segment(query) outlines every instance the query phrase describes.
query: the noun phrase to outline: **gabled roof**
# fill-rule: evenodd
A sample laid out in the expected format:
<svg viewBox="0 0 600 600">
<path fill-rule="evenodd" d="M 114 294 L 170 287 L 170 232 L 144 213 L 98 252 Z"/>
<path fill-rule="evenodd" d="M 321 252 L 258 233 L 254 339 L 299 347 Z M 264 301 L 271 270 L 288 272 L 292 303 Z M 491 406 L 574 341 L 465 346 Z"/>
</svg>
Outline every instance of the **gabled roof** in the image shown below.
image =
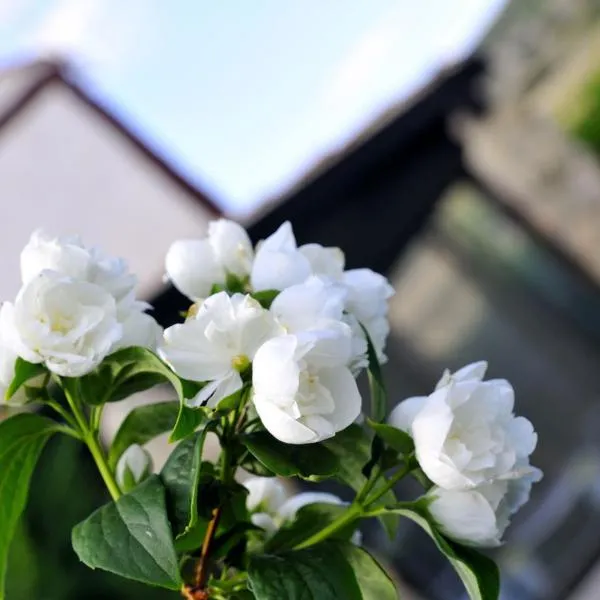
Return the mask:
<svg viewBox="0 0 600 600">
<path fill-rule="evenodd" d="M 93 97 L 78 80 L 76 70 L 67 63 L 55 60 L 49 61 L 39 60 L 12 66 L 0 70 L 0 145 L 2 141 L 3 130 L 14 121 L 31 102 L 51 86 L 60 85 L 67 88 L 106 122 L 107 126 L 115 129 L 169 179 L 184 190 L 191 198 L 215 216 L 221 215 L 222 211 L 209 197 L 190 182 L 153 149 L 152 149 L 111 112 Z"/>
</svg>

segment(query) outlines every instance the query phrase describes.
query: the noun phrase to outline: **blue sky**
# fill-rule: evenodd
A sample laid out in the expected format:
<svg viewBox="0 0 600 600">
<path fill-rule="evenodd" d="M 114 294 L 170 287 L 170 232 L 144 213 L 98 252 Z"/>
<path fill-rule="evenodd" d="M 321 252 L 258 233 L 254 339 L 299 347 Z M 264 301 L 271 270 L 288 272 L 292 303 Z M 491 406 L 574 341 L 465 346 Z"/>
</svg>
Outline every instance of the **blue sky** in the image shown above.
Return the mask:
<svg viewBox="0 0 600 600">
<path fill-rule="evenodd" d="M 233 214 L 242 215 L 283 191 L 325 154 L 352 138 L 385 108 L 412 93 L 441 68 L 467 54 L 504 4 L 504 0 L 329 0 L 234 0 L 218 2 L 201 0 L 0 0 L 0 57 L 7 59 L 38 53 L 65 55 L 76 61 L 87 83 L 112 109 L 195 184 L 203 188 Z"/>
</svg>

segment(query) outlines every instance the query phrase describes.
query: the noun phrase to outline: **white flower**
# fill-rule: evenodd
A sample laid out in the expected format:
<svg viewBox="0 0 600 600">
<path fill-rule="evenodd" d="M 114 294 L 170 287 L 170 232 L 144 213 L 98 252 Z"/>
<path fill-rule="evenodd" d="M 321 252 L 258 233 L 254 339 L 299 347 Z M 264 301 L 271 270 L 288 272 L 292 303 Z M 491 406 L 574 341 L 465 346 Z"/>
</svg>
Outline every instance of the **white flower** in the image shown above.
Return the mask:
<svg viewBox="0 0 600 600">
<path fill-rule="evenodd" d="M 117 464 L 115 472 L 116 480 L 119 486 L 124 493 L 129 491 L 142 481 L 150 474 L 152 467 L 152 460 L 149 452 L 137 444 L 132 444 L 121 456 Z"/>
<path fill-rule="evenodd" d="M 215 284 L 222 285 L 226 283 L 227 272 L 243 279 L 250 274 L 253 260 L 253 249 L 246 231 L 237 223 L 223 219 L 209 223 L 208 238 L 178 240 L 172 244 L 166 256 L 165 265 L 168 278 L 179 291 L 195 302 L 200 301 L 207 297 Z"/>
<path fill-rule="evenodd" d="M 214 253 L 217 263 L 221 265 L 225 271 L 242 278 L 249 276 L 252 266 L 254 255 L 252 244 L 246 231 L 238 224 L 232 221 L 224 219 L 219 219 L 210 223 L 208 229 L 208 239 Z"/>
<path fill-rule="evenodd" d="M 240 372 L 250 365 L 258 349 L 265 341 L 282 332 L 273 315 L 252 298 L 241 294 L 230 296 L 225 292 L 221 292 L 206 299 L 200 306 L 195 315 L 182 323 L 168 328 L 164 333 L 164 339 L 158 353 L 178 375 L 189 380 L 208 383 L 192 401 L 192 406 L 198 406 L 210 400 L 210 406 L 215 406 L 222 399 L 241 389 L 242 383 Z"/>
<path fill-rule="evenodd" d="M 154 319 L 143 312 L 150 305 L 136 299 L 135 290 L 137 279 L 129 270 L 126 262 L 120 258 L 109 257 L 97 248 L 86 248 L 78 236 L 63 236 L 53 238 L 39 230 L 33 233 L 28 243 L 21 253 L 21 275 L 23 284 L 27 284 L 44 270 L 51 270 L 77 281 L 90 283 L 99 286 L 114 298 L 118 320 L 123 326 L 126 335 L 124 339 L 117 342 L 112 350 L 131 345 L 142 345 L 154 349 L 156 345 L 156 338 L 159 328 Z"/>
<path fill-rule="evenodd" d="M 132 310 L 122 321 L 122 336 L 119 341 L 115 344 L 111 350 L 113 352 L 122 348 L 137 346 L 143 347 L 155 351 L 158 345 L 162 339 L 163 331 L 162 327 L 148 314 L 143 312 Z"/>
<path fill-rule="evenodd" d="M 518 479 L 506 480 L 498 480 L 493 483 L 485 484 L 471 490 L 447 490 L 437 487 L 432 488 L 428 493 L 430 500 L 429 511 L 438 525 L 441 532 L 451 538 L 468 545 L 483 547 L 494 547 L 501 544 L 504 533 L 510 522 L 510 517 L 520 509 L 528 500 L 533 482 L 541 480 L 542 474 L 540 470 L 532 468 L 529 472 Z"/>
<path fill-rule="evenodd" d="M 165 259 L 165 267 L 168 278 L 179 291 L 193 301 L 200 301 L 209 295 L 214 284 L 224 284 L 226 276 L 223 268 L 217 261 L 208 239 L 196 240 L 186 240 L 177 240 L 170 246 Z"/>
<path fill-rule="evenodd" d="M 122 325 L 118 322 L 115 300 L 110 294 L 98 285 L 75 280 L 52 271 L 42 271 L 21 288 L 14 305 L 6 302 L 3 307 L 8 322 L 12 324 L 9 338 L 12 350 L 24 359 L 33 363 L 44 363 L 49 370 L 59 375 L 71 377 L 81 376 L 89 372 L 98 365 L 122 337 Z"/>
<path fill-rule="evenodd" d="M 294 521 L 299 510 L 304 507 L 313 504 L 329 504 L 342 506 L 348 504 L 333 494 L 322 492 L 303 492 L 293 496 L 284 502 L 278 509 L 278 515 L 283 523 Z M 359 530 L 355 530 L 351 538 L 351 542 L 358 546 L 362 543 L 362 534 Z"/>
<path fill-rule="evenodd" d="M 332 494 L 321 492 L 304 492 L 289 497 L 285 488 L 281 482 L 275 478 L 257 477 L 251 477 L 242 483 L 249 491 L 246 502 L 247 509 L 251 514 L 252 523 L 265 530 L 270 536 L 284 525 L 293 521 L 300 509 L 311 504 L 320 503 L 338 505 L 346 504 L 338 497 Z M 361 539 L 360 532 L 356 531 L 352 538 L 353 542 L 359 544 Z"/>
<path fill-rule="evenodd" d="M 13 314 L 12 306 L 5 303 L 0 308 L 0 403 L 5 401 L 5 395 L 8 388 L 14 379 L 15 371 L 15 364 L 18 356 L 14 349 L 15 344 L 10 341 L 11 336 L 14 336 L 14 327 L 12 322 Z M 17 392 L 6 402 L 10 405 L 15 406 L 21 406 L 27 402 L 27 398 L 25 386 L 21 386 Z M 40 386 L 43 382 L 44 376 L 42 375 L 27 382 L 26 387 Z"/>
<path fill-rule="evenodd" d="M 251 275 L 251 283 L 254 290 L 258 291 L 271 289 L 282 290 L 290 286 L 304 282 L 311 274 L 311 264 L 308 258 L 299 251 L 291 224 L 286 221 L 270 236 L 258 245 Z"/>
<path fill-rule="evenodd" d="M 270 309 L 289 334 L 319 329 L 327 329 L 333 322 L 342 323 L 346 295 L 346 291 L 344 287 L 319 277 L 312 276 L 300 284 L 296 284 L 285 289 L 275 298 Z M 348 327 L 348 336 L 350 332 Z"/>
<path fill-rule="evenodd" d="M 333 280 L 338 281 L 342 279 L 345 263 L 345 257 L 343 252 L 340 248 L 334 247 L 324 247 L 319 244 L 312 243 L 300 246 L 299 251 L 309 262 L 312 274 L 326 276 Z"/>
<path fill-rule="evenodd" d="M 440 487 L 451 490 L 466 490 L 501 479 L 516 479 L 531 471 L 528 462 L 537 442 L 537 436 L 531 423 L 526 418 L 513 416 L 514 390 L 506 380 L 482 381 L 485 371 L 486 363 L 476 363 L 464 368 L 452 376 L 445 373 L 436 390 L 430 396 L 413 398 L 399 405 L 390 415 L 389 423 L 410 433 L 414 440 L 417 459 L 421 467 L 430 480 Z"/>
<path fill-rule="evenodd" d="M 287 493 L 283 484 L 277 478 L 259 477 L 250 477 L 242 483 L 249 491 L 246 501 L 247 510 L 251 513 L 251 520 L 253 524 L 265 530 L 268 534 L 272 534 L 279 528 L 280 524 L 278 516 L 278 511 L 287 499 Z"/>
<path fill-rule="evenodd" d="M 64 236 L 52 238 L 40 230 L 36 230 L 31 236 L 28 243 L 21 252 L 20 261 L 22 283 L 26 284 L 44 270 L 53 270 L 76 279 L 87 280 L 92 260 L 89 250 L 83 246 L 81 239 L 77 236 Z"/>
<path fill-rule="evenodd" d="M 335 331 L 320 330 L 297 335 L 286 335 L 269 340 L 257 351 L 253 364 L 253 401 L 257 412 L 263 424 L 272 435 L 281 441 L 292 444 L 314 443 L 333 436 L 350 425 L 360 413 L 361 399 L 354 377 L 346 366 L 349 356 L 349 340 Z"/>
<path fill-rule="evenodd" d="M 360 323 L 368 332 L 378 356 L 379 362 L 384 363 L 387 359 L 384 352 L 385 346 L 390 329 L 387 315 L 389 298 L 394 295 L 394 290 L 385 277 L 369 269 L 355 269 L 344 272 L 342 280 L 348 292 L 345 310 L 351 315 L 348 321 L 354 331 L 356 348 L 352 354 L 360 356 L 359 351 L 364 347 L 363 354 L 366 350 L 366 344 L 364 340 L 364 333 L 356 321 Z"/>
</svg>

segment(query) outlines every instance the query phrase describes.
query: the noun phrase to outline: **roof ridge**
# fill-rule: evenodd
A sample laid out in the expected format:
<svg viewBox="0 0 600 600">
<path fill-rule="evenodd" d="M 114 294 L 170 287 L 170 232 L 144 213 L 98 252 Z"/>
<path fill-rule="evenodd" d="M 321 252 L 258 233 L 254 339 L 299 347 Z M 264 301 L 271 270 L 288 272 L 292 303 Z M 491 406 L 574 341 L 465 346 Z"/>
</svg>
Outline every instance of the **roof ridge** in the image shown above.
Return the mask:
<svg viewBox="0 0 600 600">
<path fill-rule="evenodd" d="M 222 214 L 222 210 L 202 191 L 173 167 L 161 154 L 149 145 L 100 101 L 82 85 L 78 81 L 77 69 L 68 61 L 60 58 L 49 58 L 47 59 L 35 59 L 23 64 L 15 64 L 7 69 L 11 70 L 40 68 L 40 73 L 29 82 L 24 89 L 10 105 L 0 116 L 0 138 L 5 128 L 45 89 L 52 84 L 64 85 L 68 89 L 80 100 L 131 143 L 140 152 L 177 185 L 185 190 L 197 202 L 205 207 L 215 216 Z M 6 69 L 0 69 L 0 76 Z"/>
</svg>

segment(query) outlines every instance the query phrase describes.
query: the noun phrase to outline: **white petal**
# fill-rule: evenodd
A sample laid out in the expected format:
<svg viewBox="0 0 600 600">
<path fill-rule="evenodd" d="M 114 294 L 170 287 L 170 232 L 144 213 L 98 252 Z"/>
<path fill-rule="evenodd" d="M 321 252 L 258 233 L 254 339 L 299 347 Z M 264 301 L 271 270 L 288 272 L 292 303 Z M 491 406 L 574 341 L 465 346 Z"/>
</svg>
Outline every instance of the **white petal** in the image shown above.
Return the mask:
<svg viewBox="0 0 600 600">
<path fill-rule="evenodd" d="M 334 247 L 324 247 L 318 244 L 305 244 L 298 249 L 308 260 L 310 264 L 312 273 L 316 275 L 324 275 L 333 279 L 341 279 L 345 264 L 345 257 L 343 252 L 340 248 Z"/>
<path fill-rule="evenodd" d="M 450 491 L 434 487 L 428 494 L 433 500 L 428 507 L 430 512 L 444 534 L 456 540 L 469 545 L 485 547 L 494 547 L 500 545 L 500 533 L 497 526 L 495 513 L 483 494 L 477 491 Z"/>
<path fill-rule="evenodd" d="M 334 400 L 335 409 L 333 413 L 327 416 L 327 420 L 331 422 L 336 431 L 341 431 L 353 423 L 360 413 L 362 402 L 359 390 L 355 380 L 348 368 L 342 367 L 328 369 L 323 369 L 319 371 L 318 375 L 320 383 L 328 388 Z"/>
<path fill-rule="evenodd" d="M 231 369 L 231 357 L 214 347 L 205 336 L 205 323 L 195 320 L 189 320 L 184 323 L 172 326 L 165 330 L 163 343 L 158 350 L 159 355 L 170 365 L 177 374 L 186 379 L 199 382 L 210 381 L 223 378 Z"/>
<path fill-rule="evenodd" d="M 453 413 L 448 405 L 447 388 L 443 388 L 430 396 L 416 416 L 412 424 L 412 434 L 415 444 L 416 456 L 421 467 L 429 479 L 441 487 L 449 489 L 457 489 L 472 487 L 470 480 L 465 476 L 453 465 L 445 459 L 443 447 L 453 422 Z"/>
<path fill-rule="evenodd" d="M 290 333 L 294 333 L 315 328 L 316 322 L 323 319 L 342 320 L 346 291 L 343 286 L 329 282 L 317 277 L 309 277 L 305 282 L 291 286 L 281 292 L 271 305 L 271 311 Z"/>
<path fill-rule="evenodd" d="M 509 426 L 509 433 L 511 441 L 518 457 L 527 457 L 532 454 L 536 447 L 538 437 L 530 421 L 523 417 L 516 417 L 511 422 Z"/>
<path fill-rule="evenodd" d="M 310 349 L 304 356 L 307 362 L 311 365 L 320 368 L 330 368 L 348 365 L 351 359 L 352 343 L 352 336 L 350 327 L 340 321 L 327 320 L 323 320 L 316 323 L 319 328 L 311 331 L 305 331 L 296 336 L 303 344 L 310 345 Z"/>
<path fill-rule="evenodd" d="M 28 244 L 21 253 L 20 262 L 22 283 L 27 283 L 44 270 L 50 269 L 71 277 L 82 280 L 86 279 L 92 262 L 90 252 L 82 246 L 81 241 L 75 237 L 53 238 L 39 230 L 32 234 Z"/>
<path fill-rule="evenodd" d="M 272 516 L 266 513 L 256 513 L 251 516 L 251 520 L 252 524 L 264 530 L 268 535 L 272 535 L 278 530 L 278 526 L 275 522 Z"/>
<path fill-rule="evenodd" d="M 115 473 L 118 484 L 123 489 L 126 477 L 126 469 L 130 472 L 135 483 L 139 483 L 151 470 L 152 462 L 149 453 L 143 448 L 137 444 L 131 444 L 121 456 L 117 464 Z"/>
<path fill-rule="evenodd" d="M 302 492 L 286 500 L 278 510 L 278 514 L 282 521 L 290 521 L 294 519 L 298 511 L 305 506 L 312 504 L 319 503 L 339 505 L 343 504 L 343 501 L 338 497 L 332 494 L 321 492 Z"/>
<path fill-rule="evenodd" d="M 297 244 L 290 221 L 285 221 L 277 230 L 262 242 L 260 248 L 270 251 L 277 251 L 292 252 L 297 250 Z"/>
<path fill-rule="evenodd" d="M 448 370 L 437 384 L 436 389 L 442 387 L 448 383 L 448 375 L 453 380 L 457 382 L 470 381 L 482 381 L 488 366 L 486 361 L 480 361 L 478 362 L 472 363 L 460 369 L 451 375 L 450 376 Z"/>
<path fill-rule="evenodd" d="M 299 367 L 295 358 L 297 347 L 297 336 L 288 335 L 271 339 L 261 346 L 254 357 L 253 366 L 253 385 L 255 393 L 266 398 L 293 398 L 298 390 L 299 382 Z"/>
<path fill-rule="evenodd" d="M 252 286 L 255 291 L 270 290 L 268 289 L 282 290 L 292 285 L 303 282 L 310 274 L 310 265 L 307 259 L 297 251 L 289 253 L 271 251 L 261 248 L 257 253 L 252 270 L 251 279 Z"/>
<path fill-rule="evenodd" d="M 314 443 L 319 441 L 319 436 L 313 431 L 298 421 L 291 417 L 268 399 L 265 399 L 255 394 L 253 399 L 256 410 L 265 428 L 277 439 L 285 443 L 292 444 L 301 444 Z"/>
<path fill-rule="evenodd" d="M 246 500 L 247 509 L 252 512 L 258 509 L 266 511 L 272 514 L 277 512 L 287 499 L 286 489 L 282 482 L 276 478 L 264 477 L 249 477 L 242 484 L 247 488 L 249 493 Z"/>
<path fill-rule="evenodd" d="M 391 412 L 387 420 L 388 424 L 410 434 L 413 421 L 418 413 L 422 408 L 427 400 L 427 397 L 411 397 L 398 404 Z"/>
<path fill-rule="evenodd" d="M 242 380 L 238 372 L 231 370 L 225 377 L 211 382 L 204 386 L 194 398 L 185 402 L 190 406 L 195 407 L 206 405 L 212 408 L 217 407 L 220 401 L 230 396 L 241 389 L 243 385 Z"/>
<path fill-rule="evenodd" d="M 221 284 L 225 282 L 225 272 L 216 259 L 212 248 L 208 240 L 180 240 L 173 243 L 166 255 L 165 264 L 167 275 L 175 287 L 182 293 L 192 300 L 197 301 L 208 296 L 214 284 Z"/>
<path fill-rule="evenodd" d="M 249 275 L 251 269 L 254 251 L 249 237 L 245 229 L 238 224 L 232 221 L 223 219 L 210 222 L 208 230 L 208 238 L 214 253 L 217 262 L 227 271 L 237 276 L 242 277 Z"/>
<path fill-rule="evenodd" d="M 122 348 L 134 346 L 144 347 L 151 350 L 155 350 L 162 337 L 163 330 L 151 315 L 136 310 L 130 312 L 122 322 L 123 328 L 123 334 L 117 345 L 113 347 L 113 351 Z"/>
</svg>

